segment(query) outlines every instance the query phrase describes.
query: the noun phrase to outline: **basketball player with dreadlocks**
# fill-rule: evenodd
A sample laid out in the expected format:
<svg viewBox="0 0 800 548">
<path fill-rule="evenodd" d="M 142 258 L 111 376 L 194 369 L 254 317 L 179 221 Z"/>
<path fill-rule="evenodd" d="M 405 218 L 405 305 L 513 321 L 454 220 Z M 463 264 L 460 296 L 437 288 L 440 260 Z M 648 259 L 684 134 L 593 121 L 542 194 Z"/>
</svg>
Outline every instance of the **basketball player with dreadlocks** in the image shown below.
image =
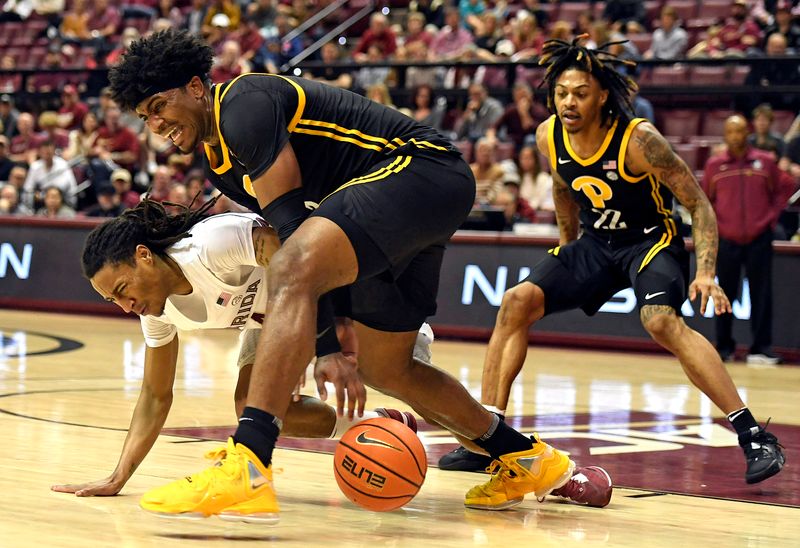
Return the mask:
<svg viewBox="0 0 800 548">
<path fill-rule="evenodd" d="M 242 414 L 265 307 L 266 268 L 280 243 L 275 233 L 255 214 L 231 213 L 206 217 L 211 202 L 194 212 L 185 207 L 181 213 L 169 214 L 160 203 L 145 198 L 140 204 L 94 229 L 86 240 L 82 259 L 83 273 L 98 293 L 124 310 L 139 314 L 146 347 L 142 388 L 117 466 L 109 477 L 95 482 L 53 486 L 53 490 L 85 496 L 115 495 L 121 490 L 150 450 L 164 424 L 171 406 L 178 353 L 177 329 L 188 330 L 219 328 L 242 328 L 238 381 L 234 396 L 237 417 Z M 318 399 L 298 394 L 289 406 L 284 427 L 284 434 L 291 437 L 337 438 L 356 422 L 380 416 L 393 418 L 416 430 L 416 420 L 412 414 L 392 409 L 378 408 L 359 417 L 337 416 L 335 410 Z M 429 362 L 432 333 L 428 327 L 420 332 L 414 352 L 419 359 Z M 357 341 L 349 340 L 344 349 L 355 358 Z"/>
<path fill-rule="evenodd" d="M 250 73 L 223 84 L 211 85 L 208 75 L 214 51 L 191 34 L 169 30 L 136 41 L 110 73 L 112 93 L 123 108 L 135 110 L 151 130 L 169 139 L 186 153 L 203 143 L 209 180 L 225 194 L 261 215 L 275 230 L 281 242 L 267 268 L 267 307 L 244 410 L 218 465 L 144 494 L 141 507 L 164 516 L 218 516 L 230 520 L 275 522 L 280 512 L 271 479 L 272 452 L 283 424 L 296 382 L 316 351 L 315 380 L 335 385 L 338 411 L 363 412 L 366 395 L 364 383 L 404 401 L 429 422 L 444 426 L 466 444 L 499 460 L 498 471 L 489 482 L 471 489 L 464 498 L 467 507 L 495 510 L 519 504 L 528 492 L 541 496 L 569 482 L 575 465 L 567 456 L 538 439 L 523 436 L 480 405 L 454 377 L 412 357 L 418 330 L 428 315 L 434 314 L 444 246 L 466 217 L 474 201 L 475 181 L 457 149 L 435 130 L 353 93 L 300 78 Z M 333 327 L 334 311 L 351 319 L 360 345 L 357 365 L 341 356 Z"/>
<path fill-rule="evenodd" d="M 687 295 L 693 300 L 699 296 L 703 314 L 710 297 L 717 314 L 731 311 L 729 300 L 715 281 L 718 239 L 716 218 L 710 203 L 691 172 L 658 131 L 645 119 L 631 119 L 630 97 L 636 85 L 614 69 L 623 62 L 601 48 L 592 51 L 580 45 L 581 36 L 571 43 L 555 40 L 546 42 L 540 64 L 547 65 L 548 106 L 554 114 L 536 129 L 537 147 L 550 161 L 561 244 L 533 269 L 532 276 L 505 292 L 485 359 L 482 383 L 482 404 L 503 417 L 513 381 L 521 369 L 526 355 L 529 327 L 546 315 L 579 307 L 592 316 L 615 292 L 632 286 L 636 294 L 642 324 L 654 340 L 677 357 L 689 379 L 725 413 L 738 435 L 746 460 L 745 482 L 757 483 L 779 473 L 786 461 L 776 438 L 758 424 L 739 396 L 733 382 L 713 346 L 702 335 L 688 327 L 679 314 Z M 673 196 L 691 212 L 697 270 L 694 281 L 689 282 L 689 257 L 669 213 Z M 487 459 L 462 447 L 441 458 L 440 468 L 476 471 L 488 465 Z"/>
</svg>

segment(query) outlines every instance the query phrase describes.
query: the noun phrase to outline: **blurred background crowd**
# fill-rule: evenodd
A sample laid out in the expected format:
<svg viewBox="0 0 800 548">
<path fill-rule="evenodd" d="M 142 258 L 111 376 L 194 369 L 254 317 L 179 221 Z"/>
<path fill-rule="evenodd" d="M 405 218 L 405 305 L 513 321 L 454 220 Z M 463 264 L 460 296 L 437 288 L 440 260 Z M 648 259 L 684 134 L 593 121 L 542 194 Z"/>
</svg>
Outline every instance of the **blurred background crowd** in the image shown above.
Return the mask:
<svg viewBox="0 0 800 548">
<path fill-rule="evenodd" d="M 609 48 L 620 57 L 642 62 L 628 74 L 642 86 L 631 114 L 652 120 L 702 181 L 710 161 L 735 145 L 724 128 L 731 115 L 741 112 L 748 122 L 745 147 L 765 150 L 795 185 L 800 175 L 800 33 L 798 0 L 680 0 L 572 2 L 465 0 L 129 0 L 123 4 L 102 0 L 6 0 L 0 14 L 0 215 L 32 215 L 54 218 L 116 216 L 148 191 L 153 198 L 197 208 L 213 195 L 202 171 L 202 151 L 184 156 L 170 142 L 148 131 L 133 113 L 122 112 L 107 92 L 107 72 L 136 38 L 171 26 L 202 35 L 217 53 L 210 79 L 220 83 L 249 72 L 284 73 L 314 79 L 359 93 L 402 112 L 450 137 L 470 162 L 478 183 L 475 209 L 464 228 L 555 234 L 549 167 L 535 148 L 534 130 L 548 115 L 539 84 L 544 73 L 535 65 L 546 39 L 570 40 L 583 33 L 590 47 L 620 41 Z M 776 239 L 800 239 L 793 193 L 775 222 Z M 214 210 L 223 212 L 237 206 L 222 198 Z"/>
</svg>

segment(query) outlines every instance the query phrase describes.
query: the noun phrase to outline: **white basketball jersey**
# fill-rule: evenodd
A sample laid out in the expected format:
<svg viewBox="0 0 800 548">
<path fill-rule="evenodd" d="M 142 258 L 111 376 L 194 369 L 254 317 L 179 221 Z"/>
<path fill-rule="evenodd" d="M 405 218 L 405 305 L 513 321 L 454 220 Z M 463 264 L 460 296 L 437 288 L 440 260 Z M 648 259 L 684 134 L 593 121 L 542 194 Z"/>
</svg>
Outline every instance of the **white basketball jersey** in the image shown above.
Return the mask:
<svg viewBox="0 0 800 548">
<path fill-rule="evenodd" d="M 260 328 L 266 306 L 266 270 L 256 262 L 252 233 L 254 226 L 268 226 L 266 222 L 255 214 L 241 213 L 228 213 L 211 217 L 193 226 L 189 231 L 191 236 L 180 240 L 166 250 L 167 255 L 176 262 L 194 290 L 188 295 L 172 295 L 167 299 L 164 311 L 161 317 L 145 316 L 140 317 L 146 344 L 151 347 L 163 346 L 173 339 L 178 329 L 189 330 L 216 328 Z"/>
</svg>

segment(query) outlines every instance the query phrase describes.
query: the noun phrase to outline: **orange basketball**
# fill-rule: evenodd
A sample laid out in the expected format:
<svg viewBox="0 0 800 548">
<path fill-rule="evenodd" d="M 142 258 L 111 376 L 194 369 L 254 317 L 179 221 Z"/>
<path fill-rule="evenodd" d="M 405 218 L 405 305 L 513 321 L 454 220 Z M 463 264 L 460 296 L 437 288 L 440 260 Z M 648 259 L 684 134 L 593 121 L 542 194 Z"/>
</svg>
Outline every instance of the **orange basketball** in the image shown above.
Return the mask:
<svg viewBox="0 0 800 548">
<path fill-rule="evenodd" d="M 343 494 L 350 500 L 366 509 L 374 511 L 389 511 L 400 507 L 409 502 L 417 493 L 423 484 L 427 470 L 426 453 L 420 440 L 412 430 L 398 421 L 387 418 L 373 418 L 357 424 L 345 433 L 338 444 L 334 456 L 334 467 L 336 480 Z"/>
</svg>

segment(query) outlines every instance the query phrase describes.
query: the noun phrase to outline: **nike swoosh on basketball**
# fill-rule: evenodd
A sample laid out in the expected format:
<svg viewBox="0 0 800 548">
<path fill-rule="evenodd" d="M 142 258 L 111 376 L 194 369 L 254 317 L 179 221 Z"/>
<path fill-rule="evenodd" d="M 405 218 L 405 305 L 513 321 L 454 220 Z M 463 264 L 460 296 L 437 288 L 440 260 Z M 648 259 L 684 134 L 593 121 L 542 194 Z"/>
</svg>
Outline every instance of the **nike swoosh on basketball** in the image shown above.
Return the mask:
<svg viewBox="0 0 800 548">
<path fill-rule="evenodd" d="M 570 159 L 564 160 L 563 159 L 559 157 L 558 160 L 558 164 L 565 164 L 571 162 L 571 160 Z"/>
<path fill-rule="evenodd" d="M 383 441 L 370 438 L 369 439 L 363 431 L 357 436 L 356 441 L 357 443 L 365 445 L 375 445 L 384 447 L 399 451 L 402 451 L 395 447 L 390 444 Z"/>
<path fill-rule="evenodd" d="M 658 225 L 652 227 L 650 227 L 643 230 L 644 234 L 648 234 L 658 228 Z"/>
<path fill-rule="evenodd" d="M 659 291 L 661 292 L 652 293 L 648 293 L 645 295 L 645 299 L 648 300 L 649 300 L 655 297 L 666 293 L 666 291 Z"/>
</svg>

